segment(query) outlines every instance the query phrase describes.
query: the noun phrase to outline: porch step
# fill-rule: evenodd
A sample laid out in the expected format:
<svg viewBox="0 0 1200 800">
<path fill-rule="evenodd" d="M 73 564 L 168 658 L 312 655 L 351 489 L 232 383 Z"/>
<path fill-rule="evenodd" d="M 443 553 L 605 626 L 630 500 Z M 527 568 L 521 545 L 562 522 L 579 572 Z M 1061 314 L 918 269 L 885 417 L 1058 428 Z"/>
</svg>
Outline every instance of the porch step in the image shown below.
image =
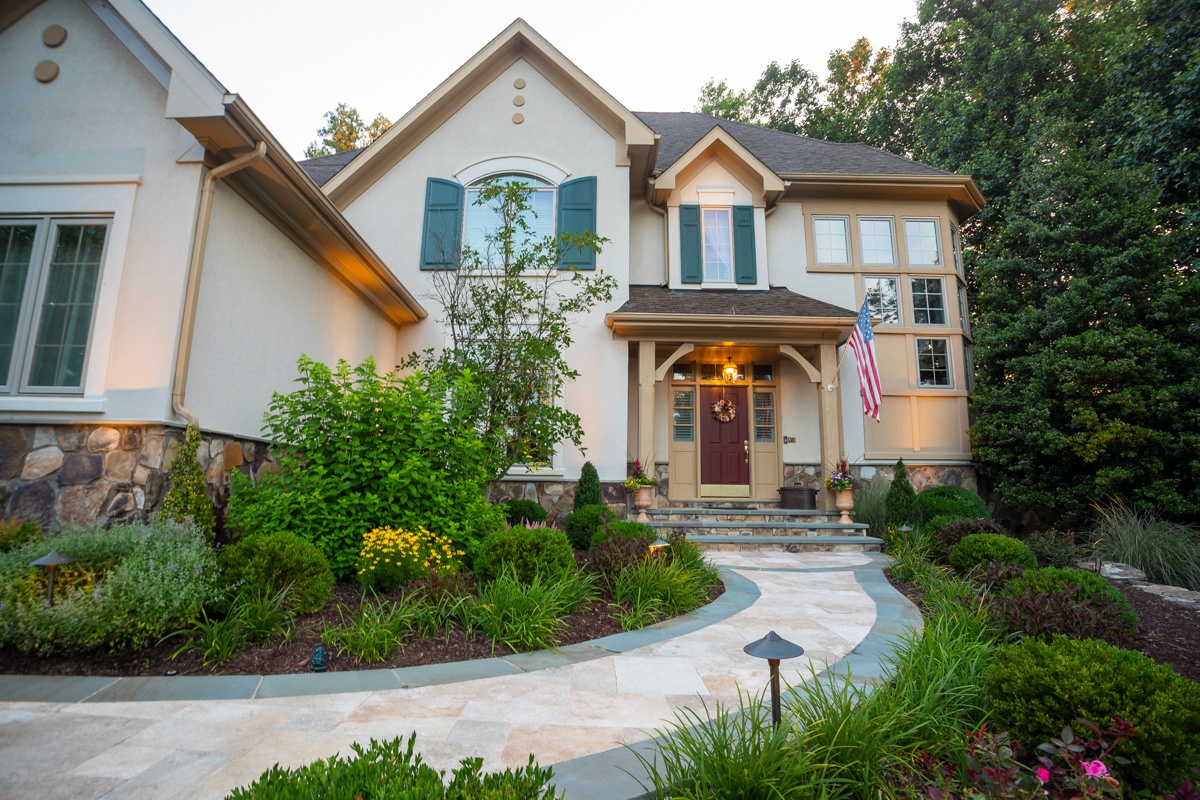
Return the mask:
<svg viewBox="0 0 1200 800">
<path fill-rule="evenodd" d="M 795 553 L 806 552 L 880 552 L 883 543 L 881 539 L 865 536 L 737 536 L 711 535 L 689 535 L 688 540 L 700 545 L 703 549 L 717 551 L 770 551 Z"/>
<path fill-rule="evenodd" d="M 678 506 L 668 508 L 647 510 L 647 514 L 652 520 L 671 521 L 697 521 L 708 520 L 728 522 L 835 522 L 840 516 L 839 512 L 814 509 L 784 509 L 776 507 L 720 507 Z"/>
<path fill-rule="evenodd" d="M 690 538 L 700 535 L 716 535 L 740 537 L 753 536 L 767 536 L 810 537 L 829 536 L 860 537 L 865 536 L 869 526 L 861 523 L 842 523 L 834 521 L 815 522 L 811 521 L 775 521 L 747 519 L 731 520 L 653 520 L 647 524 L 658 531 L 684 533 Z"/>
</svg>

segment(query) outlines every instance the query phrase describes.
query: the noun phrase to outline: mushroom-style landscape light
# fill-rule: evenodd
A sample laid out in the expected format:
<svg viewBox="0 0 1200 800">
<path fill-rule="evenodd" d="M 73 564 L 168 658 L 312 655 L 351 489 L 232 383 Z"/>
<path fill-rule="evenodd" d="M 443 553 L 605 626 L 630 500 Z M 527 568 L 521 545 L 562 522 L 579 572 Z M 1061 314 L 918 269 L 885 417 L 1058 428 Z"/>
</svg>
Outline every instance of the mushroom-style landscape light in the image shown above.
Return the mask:
<svg viewBox="0 0 1200 800">
<path fill-rule="evenodd" d="M 774 727 L 778 728 L 781 722 L 780 691 L 779 674 L 778 669 L 780 660 L 793 658 L 803 654 L 804 650 L 801 646 L 784 639 L 772 631 L 762 638 L 743 647 L 745 653 L 752 656 L 767 659 L 770 667 L 770 672 L 772 703 L 772 718 Z"/>
<path fill-rule="evenodd" d="M 48 571 L 47 598 L 48 604 L 53 605 L 53 590 L 55 571 L 58 566 L 72 563 L 76 560 L 60 554 L 52 550 L 49 554 L 29 563 L 34 566 L 46 566 Z"/>
</svg>

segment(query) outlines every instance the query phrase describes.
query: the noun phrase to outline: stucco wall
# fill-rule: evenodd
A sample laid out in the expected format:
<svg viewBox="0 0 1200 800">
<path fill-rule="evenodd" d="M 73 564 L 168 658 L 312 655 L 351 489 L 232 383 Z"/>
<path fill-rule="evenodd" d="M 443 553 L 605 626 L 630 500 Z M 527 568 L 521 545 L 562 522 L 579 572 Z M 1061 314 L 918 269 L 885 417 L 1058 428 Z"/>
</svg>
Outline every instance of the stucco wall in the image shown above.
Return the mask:
<svg viewBox="0 0 1200 800">
<path fill-rule="evenodd" d="M 0 135 L 0 213 L 94 214 L 112 217 L 93 324 L 83 398 L 0 396 L 0 420 L 18 421 L 34 415 L 43 420 L 165 420 L 170 410 L 170 381 L 189 244 L 201 173 L 198 163 L 175 163 L 192 141 L 177 123 L 164 119 L 166 91 L 126 50 L 83 3 L 51 0 L 33 9 L 0 36 L 0 103 L 8 110 Z M 43 85 L 34 78 L 34 66 L 45 58 L 56 62 L 60 69 L 57 79 Z M 52 23 L 66 27 L 67 41 L 54 49 L 42 44 L 42 31 Z"/>
<path fill-rule="evenodd" d="M 584 374 L 565 388 L 563 404 L 582 418 L 586 456 L 566 445 L 557 463 L 564 478 L 575 479 L 585 459 L 593 461 L 603 481 L 621 480 L 625 474 L 627 410 L 626 343 L 614 341 L 603 321 L 606 312 L 617 309 L 627 298 L 629 275 L 630 208 L 628 167 L 616 165 L 614 138 L 523 58 L 505 70 L 345 209 L 346 216 L 429 311 L 429 320 L 400 332 L 399 353 L 444 345 L 441 307 L 431 294 L 430 273 L 419 270 L 426 178 L 452 179 L 483 161 L 524 156 L 547 162 L 570 177 L 597 176 L 597 233 L 612 241 L 597 258 L 597 268 L 618 278 L 620 287 L 612 302 L 580 319 L 573 331 L 575 341 L 566 360 Z M 516 111 L 524 115 L 521 125 L 511 121 Z M 526 100 L 520 108 L 513 103 L 518 93 Z M 527 82 L 522 90 L 513 87 L 519 77 Z"/>
</svg>

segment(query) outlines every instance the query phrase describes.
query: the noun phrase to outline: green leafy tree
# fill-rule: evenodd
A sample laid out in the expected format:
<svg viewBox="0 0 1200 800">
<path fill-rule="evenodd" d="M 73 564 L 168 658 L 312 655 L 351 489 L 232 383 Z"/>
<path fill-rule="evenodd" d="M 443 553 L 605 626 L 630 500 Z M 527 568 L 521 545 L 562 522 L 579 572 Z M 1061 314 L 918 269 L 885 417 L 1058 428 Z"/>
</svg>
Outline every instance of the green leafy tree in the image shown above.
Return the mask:
<svg viewBox="0 0 1200 800">
<path fill-rule="evenodd" d="M 199 428 L 193 424 L 185 427 L 184 438 L 179 453 L 172 462 L 167 475 L 169 487 L 164 497 L 160 511 L 160 518 L 180 522 L 192 521 L 206 534 L 210 542 L 214 539 L 216 522 L 212 507 L 207 494 L 207 484 L 203 469 L 198 458 L 198 452 L 202 442 Z"/>
<path fill-rule="evenodd" d="M 381 113 L 376 116 L 369 124 L 364 122 L 357 109 L 344 103 L 339 103 L 335 110 L 324 113 L 325 125 L 317 131 L 318 140 L 311 143 L 305 150 L 305 157 L 310 159 L 350 150 L 366 147 L 390 128 L 392 122 Z"/>
<path fill-rule="evenodd" d="M 829 75 L 823 88 L 823 102 L 809 113 L 802 130 L 807 135 L 832 141 L 885 143 L 887 137 L 878 129 L 881 123 L 877 121 L 884 96 L 884 77 L 891 63 L 892 53 L 888 48 L 874 49 L 866 37 L 857 40 L 848 51 L 837 50 L 831 53 L 827 63 Z"/>
<path fill-rule="evenodd" d="M 517 463 L 536 467 L 548 462 L 556 446 L 567 440 L 583 451 L 581 418 L 562 404 L 564 385 L 580 375 L 565 358 L 573 340 L 573 322 L 598 304 L 610 301 L 617 285 L 611 275 L 586 273 L 562 267 L 564 256 L 574 250 L 599 252 L 605 240 L 591 232 L 533 236 L 529 186 L 518 180 L 488 181 L 478 194 L 477 203 L 494 208 L 502 224 L 487 236 L 483 252 L 465 245 L 459 254 L 445 254 L 458 268 L 434 272 L 431 283 L 449 339 L 444 351 L 412 355 L 404 365 L 433 367 L 451 373 L 469 371 L 478 396 L 473 423 L 483 447 L 480 459 L 489 483 L 500 479 Z"/>
</svg>

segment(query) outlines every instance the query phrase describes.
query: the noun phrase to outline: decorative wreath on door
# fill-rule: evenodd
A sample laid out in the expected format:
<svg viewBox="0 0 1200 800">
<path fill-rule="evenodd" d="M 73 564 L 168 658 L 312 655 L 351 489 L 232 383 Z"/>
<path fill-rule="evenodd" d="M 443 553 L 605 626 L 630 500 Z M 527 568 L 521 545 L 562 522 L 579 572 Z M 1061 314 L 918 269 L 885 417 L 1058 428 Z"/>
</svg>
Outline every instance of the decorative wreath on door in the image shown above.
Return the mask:
<svg viewBox="0 0 1200 800">
<path fill-rule="evenodd" d="M 736 406 L 732 400 L 725 399 L 721 399 L 712 404 L 711 409 L 714 418 L 722 423 L 727 423 L 732 421 L 736 416 Z"/>
</svg>

